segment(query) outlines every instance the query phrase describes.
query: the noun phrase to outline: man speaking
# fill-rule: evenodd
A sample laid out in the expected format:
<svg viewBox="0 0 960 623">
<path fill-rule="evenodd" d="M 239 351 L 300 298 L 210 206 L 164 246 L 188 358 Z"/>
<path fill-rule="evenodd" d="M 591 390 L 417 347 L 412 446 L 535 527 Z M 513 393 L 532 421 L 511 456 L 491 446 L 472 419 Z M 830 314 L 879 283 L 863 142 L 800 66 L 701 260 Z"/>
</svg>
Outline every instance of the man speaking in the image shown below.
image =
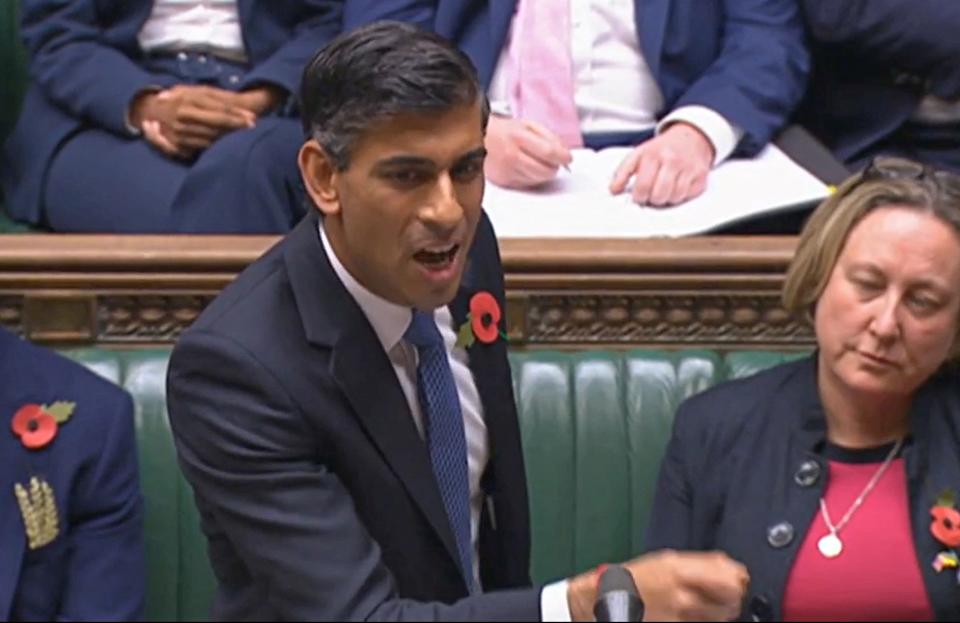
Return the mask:
<svg viewBox="0 0 960 623">
<path fill-rule="evenodd" d="M 544 587 L 530 588 L 528 506 L 521 446 L 503 332 L 504 286 L 495 235 L 481 208 L 487 103 L 468 59 L 438 37 L 398 23 L 382 22 L 342 35 L 317 55 L 305 69 L 300 96 L 307 138 L 298 155 L 302 179 L 315 208 L 284 240 L 244 271 L 183 335 L 172 356 L 168 381 L 169 409 L 180 462 L 193 487 L 218 584 L 213 617 L 234 620 L 526 620 L 591 618 L 596 594 L 596 574 L 591 572 Z M 731 618 L 738 613 L 747 574 L 741 566 L 719 554 L 663 554 L 636 559 L 628 564 L 649 617 Z"/>
</svg>

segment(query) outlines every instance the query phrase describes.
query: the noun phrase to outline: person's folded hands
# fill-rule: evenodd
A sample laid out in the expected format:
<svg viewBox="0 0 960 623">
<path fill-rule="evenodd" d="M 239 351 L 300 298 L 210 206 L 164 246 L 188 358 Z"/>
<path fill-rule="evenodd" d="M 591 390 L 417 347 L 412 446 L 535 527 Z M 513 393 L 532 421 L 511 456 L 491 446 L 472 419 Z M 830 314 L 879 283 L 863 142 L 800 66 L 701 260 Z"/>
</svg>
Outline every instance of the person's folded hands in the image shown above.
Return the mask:
<svg viewBox="0 0 960 623">
<path fill-rule="evenodd" d="M 134 126 L 143 129 L 146 140 L 171 157 L 188 158 L 207 148 L 216 140 L 226 133 L 234 130 L 252 127 L 256 120 L 256 113 L 242 106 L 237 94 L 227 90 L 201 85 L 179 85 L 157 92 L 145 93 L 134 101 L 131 111 L 131 121 Z M 145 126 L 145 122 L 153 122 Z"/>
</svg>

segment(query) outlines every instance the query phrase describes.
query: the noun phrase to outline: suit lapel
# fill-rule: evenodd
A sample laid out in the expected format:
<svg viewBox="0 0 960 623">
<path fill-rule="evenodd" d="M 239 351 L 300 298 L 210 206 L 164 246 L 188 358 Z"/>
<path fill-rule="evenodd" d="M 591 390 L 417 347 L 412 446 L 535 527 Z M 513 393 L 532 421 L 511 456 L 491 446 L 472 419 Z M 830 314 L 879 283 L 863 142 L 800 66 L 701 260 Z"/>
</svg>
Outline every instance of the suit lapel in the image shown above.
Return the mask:
<svg viewBox="0 0 960 623">
<path fill-rule="evenodd" d="M 489 0 L 490 11 L 489 15 L 490 37 L 491 48 L 488 48 L 492 51 L 494 66 L 499 56 L 499 52 L 506 41 L 506 37 L 517 6 L 517 0 Z"/>
<path fill-rule="evenodd" d="M 340 282 L 328 260 L 317 233 L 318 218 L 311 216 L 304 220 L 291 235 L 285 253 L 285 259 L 298 309 L 309 341 L 317 347 L 332 349 L 331 373 L 369 436 L 436 533 L 455 562 L 459 561 L 456 545 L 433 473 L 426 447 L 417 430 L 410 410 L 391 363 L 374 331 L 362 311 Z"/>
<path fill-rule="evenodd" d="M 501 436 L 500 424 L 502 419 L 495 415 L 504 409 L 505 402 L 513 397 L 504 396 L 503 375 L 501 369 L 506 355 L 501 351 L 506 347 L 501 337 L 495 343 L 487 344 L 476 340 L 468 349 L 468 360 L 470 369 L 480 397 L 488 436 L 490 461 L 491 465 L 495 462 Z M 456 330 L 466 322 L 469 311 L 469 302 L 473 295 L 481 291 L 478 271 L 474 269 L 478 262 L 482 263 L 486 259 L 473 253 L 456 297 L 449 306 Z M 505 331 L 505 318 L 501 315 L 500 330 Z"/>
<path fill-rule="evenodd" d="M 333 374 L 364 427 L 410 495 L 421 509 L 454 561 L 459 561 L 456 545 L 429 460 L 427 449 L 416 428 L 405 397 L 396 380 L 395 373 L 372 329 L 347 332 L 334 351 Z M 371 383 L 371 379 L 382 379 L 381 383 Z"/>
<path fill-rule="evenodd" d="M 635 21 L 641 50 L 653 76 L 657 83 L 660 84 L 660 65 L 666 28 L 670 5 L 670 0 L 635 0 Z"/>
<path fill-rule="evenodd" d="M 239 24 L 240 22 L 242 28 L 250 24 L 254 7 L 254 3 L 249 0 L 237 0 L 237 9 Z"/>
<path fill-rule="evenodd" d="M 477 340 L 468 349 L 468 359 L 473 378 L 480 396 L 485 419 L 489 430 L 489 416 L 499 404 L 496 378 L 493 372 L 493 366 L 497 360 L 495 356 L 496 351 L 495 344 L 486 344 Z M 473 267 L 476 262 L 483 260 L 472 255 L 456 297 L 448 306 L 454 323 L 454 330 L 458 330 L 467 321 L 467 316 L 469 312 L 469 302 L 473 295 L 480 291 L 477 272 Z"/>
</svg>

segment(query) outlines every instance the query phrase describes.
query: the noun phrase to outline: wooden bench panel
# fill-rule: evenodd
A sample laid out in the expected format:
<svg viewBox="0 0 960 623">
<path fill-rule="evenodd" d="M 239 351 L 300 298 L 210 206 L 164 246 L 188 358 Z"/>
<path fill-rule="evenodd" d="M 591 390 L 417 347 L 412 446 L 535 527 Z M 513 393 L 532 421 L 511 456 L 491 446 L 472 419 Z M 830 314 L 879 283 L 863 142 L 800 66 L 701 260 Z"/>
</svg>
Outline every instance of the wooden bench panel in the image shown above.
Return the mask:
<svg viewBox="0 0 960 623">
<path fill-rule="evenodd" d="M 778 301 L 784 272 L 796 246 L 795 237 L 707 236 L 675 239 L 609 240 L 559 240 L 503 239 L 501 245 L 508 297 L 509 337 L 516 347 L 582 348 L 587 347 L 701 347 L 725 350 L 749 348 L 810 349 L 813 333 L 805 322 L 788 317 Z M 0 323 L 35 341 L 59 344 L 170 344 L 231 279 L 278 240 L 272 236 L 139 236 L 26 234 L 4 237 L 0 249 Z"/>
</svg>

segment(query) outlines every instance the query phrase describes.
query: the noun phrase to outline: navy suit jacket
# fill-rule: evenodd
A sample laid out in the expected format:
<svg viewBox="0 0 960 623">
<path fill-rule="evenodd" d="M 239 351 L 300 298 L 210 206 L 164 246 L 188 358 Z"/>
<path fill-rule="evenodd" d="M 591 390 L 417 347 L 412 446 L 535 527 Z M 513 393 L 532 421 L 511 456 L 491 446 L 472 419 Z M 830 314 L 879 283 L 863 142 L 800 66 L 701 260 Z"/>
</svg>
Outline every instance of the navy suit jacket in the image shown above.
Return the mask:
<svg viewBox="0 0 960 623">
<path fill-rule="evenodd" d="M 57 148 L 70 134 L 87 125 L 126 135 L 125 116 L 132 98 L 139 90 L 151 86 L 169 87 L 179 81 L 171 75 L 154 73 L 145 68 L 137 37 L 154 4 L 152 0 L 21 0 L 21 34 L 27 48 L 31 81 L 19 119 L 6 144 L 0 162 L 0 175 L 11 214 L 20 219 L 36 222 L 40 213 L 44 175 Z M 276 85 L 295 96 L 303 68 L 311 56 L 340 30 L 343 0 L 238 0 L 238 12 L 249 68 L 235 86 L 238 91 L 261 84 Z"/>
<path fill-rule="evenodd" d="M 899 0 L 801 0 L 814 54 L 814 68 L 809 92 L 797 119 L 844 160 L 850 162 L 864 159 L 879 150 L 883 141 L 895 132 L 910 118 L 923 96 L 929 93 L 947 100 L 960 100 L 960 38 L 956 34 L 960 26 L 960 3 L 937 0 L 916 0 L 906 3 Z"/>
<path fill-rule="evenodd" d="M 641 50 L 664 96 L 665 106 L 661 116 L 683 105 L 703 105 L 719 113 L 729 122 L 743 129 L 745 133 L 735 154 L 751 157 L 765 146 L 775 132 L 782 128 L 803 95 L 809 66 L 801 21 L 795 0 L 635 0 L 635 19 Z M 386 8 L 426 25 L 432 9 L 435 31 L 455 42 L 476 64 L 482 84 L 489 85 L 518 0 L 394 0 L 383 4 Z"/>
<path fill-rule="evenodd" d="M 647 549 L 722 550 L 746 565 L 752 579 L 742 615 L 743 620 L 782 620 L 783 595 L 795 557 L 817 513 L 826 482 L 827 465 L 819 451 L 826 437 L 825 419 L 817 388 L 815 356 L 778 366 L 746 379 L 725 383 L 690 398 L 678 410 L 672 435 L 662 464 L 647 539 Z M 942 490 L 960 487 L 960 391 L 956 371 L 944 371 L 927 382 L 915 395 L 911 412 L 912 441 L 904 449 L 911 524 L 921 573 L 937 620 L 960 620 L 960 592 L 954 572 L 936 573 L 931 564 L 942 547 L 930 533 L 930 510 Z M 818 465 L 817 477 L 805 479 L 796 477 L 802 464 L 811 461 Z M 775 528 L 779 538 L 770 536 Z"/>
<path fill-rule="evenodd" d="M 143 507 L 140 491 L 132 402 L 126 393 L 71 361 L 22 340 L 0 328 L 0 416 L 4 430 L 0 437 L 0 620 L 129 620 L 142 618 L 146 580 L 142 526 Z M 54 493 L 58 514 L 59 534 L 51 543 L 31 550 L 28 546 L 24 522 L 14 491 L 16 482 L 28 489 L 32 476 L 47 480 Z M 10 430 L 12 416 L 25 404 L 49 404 L 59 400 L 75 402 L 75 410 L 48 445 L 38 450 L 28 450 Z"/>
<path fill-rule="evenodd" d="M 457 551 L 429 460 L 393 368 L 372 327 L 333 271 L 319 238 L 317 213 L 313 211 L 280 243 L 241 274 L 182 336 L 172 354 L 168 380 L 169 411 L 180 462 L 195 494 L 219 587 L 213 615 L 218 619 L 285 620 L 538 620 L 540 591 L 530 588 L 469 597 L 458 564 Z M 482 481 L 485 499 L 480 528 L 480 570 L 484 591 L 529 587 L 529 520 L 520 435 L 504 341 L 471 346 L 468 359 L 483 403 L 491 459 Z M 471 251 L 467 276 L 450 308 L 457 325 L 464 320 L 470 295 L 484 289 L 505 305 L 501 267 L 492 227 L 484 216 Z"/>
</svg>

